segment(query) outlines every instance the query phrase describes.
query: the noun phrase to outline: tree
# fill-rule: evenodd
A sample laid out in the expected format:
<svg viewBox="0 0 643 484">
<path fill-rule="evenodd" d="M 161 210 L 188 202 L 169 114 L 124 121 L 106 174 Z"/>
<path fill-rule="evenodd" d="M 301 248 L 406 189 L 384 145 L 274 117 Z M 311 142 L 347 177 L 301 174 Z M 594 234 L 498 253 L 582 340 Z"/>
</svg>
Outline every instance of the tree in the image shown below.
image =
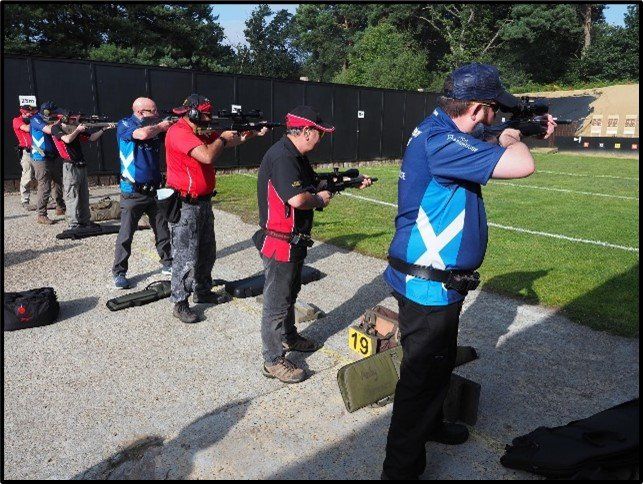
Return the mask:
<svg viewBox="0 0 643 484">
<path fill-rule="evenodd" d="M 220 71 L 231 64 L 233 53 L 231 48 L 222 44 L 224 33 L 208 5 L 196 4 L 61 4 L 34 4 L 25 3 L 7 5 L 4 9 L 3 25 L 5 38 L 5 52 L 53 57 L 70 57 L 161 64 L 209 70 L 215 68 Z"/>
<path fill-rule="evenodd" d="M 300 67 L 295 49 L 291 46 L 293 33 L 292 16 L 287 10 L 280 10 L 274 13 L 268 5 L 263 4 L 255 8 L 246 22 L 244 33 L 248 46 L 237 46 L 237 61 L 235 65 L 235 72 L 273 77 L 298 79 L 300 71 Z M 274 14 L 273 18 L 268 22 L 268 18 Z"/>
<path fill-rule="evenodd" d="M 414 47 L 414 43 L 410 36 L 398 32 L 391 24 L 383 22 L 376 26 L 367 27 L 349 54 L 348 61 L 348 68 L 338 73 L 333 80 L 337 82 L 378 88 L 415 89 L 427 86 L 426 56 Z"/>
<path fill-rule="evenodd" d="M 301 53 L 304 59 L 303 74 L 317 81 L 330 81 L 340 70 L 348 68 L 348 52 L 355 43 L 356 36 L 368 26 L 368 12 L 373 7 L 369 4 L 342 4 L 301 4 L 296 11 L 294 26 L 294 40 L 293 44 Z"/>
</svg>

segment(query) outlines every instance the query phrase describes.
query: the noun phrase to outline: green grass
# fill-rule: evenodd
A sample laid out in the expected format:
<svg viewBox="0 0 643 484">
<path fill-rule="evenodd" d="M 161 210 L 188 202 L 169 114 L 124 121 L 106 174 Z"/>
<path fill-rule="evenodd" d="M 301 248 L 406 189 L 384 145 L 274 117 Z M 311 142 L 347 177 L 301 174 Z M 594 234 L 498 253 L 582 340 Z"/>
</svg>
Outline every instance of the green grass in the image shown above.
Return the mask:
<svg viewBox="0 0 643 484">
<path fill-rule="evenodd" d="M 595 329 L 630 337 L 638 337 L 638 279 L 639 253 L 522 233 L 491 226 L 489 230 L 489 244 L 485 261 L 480 270 L 484 289 L 558 309 L 572 320 Z M 492 180 L 483 190 L 489 223 L 638 248 L 638 200 L 611 198 L 530 188 L 523 185 L 639 198 L 638 160 L 615 158 L 600 158 L 553 154 L 536 156 L 538 172 L 527 179 L 506 181 L 523 187 L 502 184 Z M 314 238 L 365 254 L 385 258 L 394 230 L 395 208 L 339 195 L 329 208 L 315 215 Z M 245 222 L 257 223 L 256 178 L 237 174 L 219 176 L 216 207 L 240 215 Z M 397 203 L 398 166 L 394 165 L 375 165 L 362 168 L 362 172 L 380 179 L 371 189 L 351 193 L 391 203 Z M 556 174 L 548 171 L 589 175 L 585 177 Z"/>
</svg>

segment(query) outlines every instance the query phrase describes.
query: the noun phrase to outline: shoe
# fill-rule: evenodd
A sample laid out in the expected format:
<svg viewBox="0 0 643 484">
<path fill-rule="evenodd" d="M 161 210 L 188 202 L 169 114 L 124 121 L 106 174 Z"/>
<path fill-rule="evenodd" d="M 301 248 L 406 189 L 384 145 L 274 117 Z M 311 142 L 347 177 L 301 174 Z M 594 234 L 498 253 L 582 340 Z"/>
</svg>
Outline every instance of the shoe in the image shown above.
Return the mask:
<svg viewBox="0 0 643 484">
<path fill-rule="evenodd" d="M 161 270 L 161 274 L 163 275 L 167 275 L 171 276 L 172 274 L 172 266 L 170 265 L 163 265 Z"/>
<path fill-rule="evenodd" d="M 37 218 L 37 223 L 48 225 L 56 224 L 54 223 L 56 222 L 52 220 L 47 217 L 47 215 L 38 215 Z"/>
<path fill-rule="evenodd" d="M 231 300 L 231 297 L 227 293 L 205 292 L 195 292 L 193 295 L 193 300 L 194 304 L 199 303 L 221 304 Z"/>
<path fill-rule="evenodd" d="M 299 368 L 293 363 L 284 357 L 280 357 L 273 365 L 267 365 L 264 363 L 262 370 L 263 375 L 268 378 L 276 378 L 282 382 L 287 384 L 294 383 L 298 383 L 303 381 L 307 378 L 304 370 Z"/>
<path fill-rule="evenodd" d="M 66 209 L 64 208 L 56 208 L 55 213 L 55 215 L 60 216 L 65 215 L 66 211 Z"/>
<path fill-rule="evenodd" d="M 459 424 L 444 422 L 430 434 L 427 440 L 442 443 L 448 445 L 458 445 L 466 442 L 469 436 L 469 432 L 466 426 Z"/>
<path fill-rule="evenodd" d="M 294 351 L 310 353 L 308 352 L 314 352 L 321 348 L 321 345 L 298 334 L 297 335 L 297 339 L 293 343 L 285 342 L 282 343 L 283 347 L 285 351 Z"/>
<path fill-rule="evenodd" d="M 188 324 L 195 323 L 199 320 L 198 316 L 189 306 L 188 300 L 186 299 L 175 304 L 173 311 L 174 317 L 178 318 L 183 322 Z"/>
<path fill-rule="evenodd" d="M 51 202 L 47 205 L 47 209 L 48 209 L 52 210 L 57 208 L 57 204 L 56 206 L 55 202 Z"/>
<path fill-rule="evenodd" d="M 28 201 L 26 202 L 22 202 L 22 207 L 27 211 L 35 211 L 36 209 L 37 208 L 33 205 L 31 205 Z"/>
<path fill-rule="evenodd" d="M 115 276 L 114 277 L 114 284 L 116 288 L 123 289 L 127 289 L 130 287 L 130 283 L 126 277 L 125 278 L 125 274 L 119 274 Z"/>
</svg>

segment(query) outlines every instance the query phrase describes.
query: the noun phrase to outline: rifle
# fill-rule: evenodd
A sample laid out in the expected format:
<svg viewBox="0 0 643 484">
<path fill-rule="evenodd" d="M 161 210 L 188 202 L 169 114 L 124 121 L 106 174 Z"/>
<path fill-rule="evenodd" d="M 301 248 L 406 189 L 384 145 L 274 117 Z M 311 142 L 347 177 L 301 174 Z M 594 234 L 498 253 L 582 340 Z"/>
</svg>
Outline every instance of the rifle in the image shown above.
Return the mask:
<svg viewBox="0 0 643 484">
<path fill-rule="evenodd" d="M 196 133 L 200 135 L 209 134 L 213 132 L 234 131 L 241 133 L 248 131 L 259 131 L 265 127 L 270 129 L 283 126 L 283 123 L 277 123 L 263 120 L 255 121 L 251 121 L 251 119 L 259 119 L 263 117 L 262 111 L 257 110 L 253 110 L 247 113 L 240 111 L 236 111 L 235 113 L 231 113 L 225 110 L 220 110 L 207 126 L 197 126 Z"/>
<path fill-rule="evenodd" d="M 71 134 L 75 130 L 77 126 L 81 124 L 85 125 L 88 129 L 85 133 L 90 134 L 96 131 L 103 128 L 111 129 L 116 127 L 117 122 L 113 121 L 109 121 L 109 117 L 97 115 L 85 115 L 81 113 L 70 114 L 71 113 L 60 114 L 55 117 L 65 125 L 61 127 L 66 134 Z"/>
<path fill-rule="evenodd" d="M 364 175 L 360 175 L 358 170 L 353 168 L 342 172 L 339 171 L 339 168 L 335 167 L 332 172 L 326 173 L 316 173 L 313 187 L 309 190 L 313 193 L 326 190 L 332 193 L 333 195 L 342 191 L 348 188 L 358 188 L 366 178 Z M 368 177 L 373 182 L 378 181 L 378 177 Z M 320 207 L 316 211 L 321 211 L 324 209 Z"/>
<path fill-rule="evenodd" d="M 141 122 L 142 127 L 145 127 L 155 125 L 165 121 L 175 122 L 179 120 L 181 116 L 179 116 L 170 110 L 162 110 L 158 112 L 164 115 L 163 117 L 159 116 L 155 116 L 147 117 L 143 118 Z"/>
<path fill-rule="evenodd" d="M 515 107 L 507 110 L 513 116 L 508 121 L 492 126 L 484 126 L 484 135 L 499 136 L 506 128 L 518 129 L 523 136 L 544 135 L 547 131 L 549 105 L 543 102 L 537 101 L 527 96 L 522 96 L 519 104 Z M 554 121 L 559 125 L 571 124 L 572 120 L 568 119 L 564 119 L 553 117 Z"/>
</svg>

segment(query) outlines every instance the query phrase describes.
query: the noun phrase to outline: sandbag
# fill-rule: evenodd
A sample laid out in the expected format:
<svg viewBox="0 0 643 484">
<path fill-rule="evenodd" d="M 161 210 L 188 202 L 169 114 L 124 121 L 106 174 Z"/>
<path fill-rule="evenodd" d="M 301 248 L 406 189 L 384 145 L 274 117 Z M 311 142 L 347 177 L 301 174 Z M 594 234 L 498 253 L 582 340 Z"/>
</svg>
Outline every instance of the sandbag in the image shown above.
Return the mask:
<svg viewBox="0 0 643 484">
<path fill-rule="evenodd" d="M 632 469 L 638 466 L 639 438 L 639 408 L 638 398 L 603 411 L 584 419 L 570 422 L 564 426 L 554 427 L 540 427 L 525 435 L 514 439 L 511 444 L 506 446 L 506 452 L 499 460 L 503 466 L 527 471 L 550 478 L 587 478 L 591 475 L 603 475 L 611 469 Z"/>
<path fill-rule="evenodd" d="M 20 292 L 8 292 L 4 294 L 3 301 L 4 308 L 3 331 L 11 331 L 42 326 L 52 324 L 58 318 L 60 307 L 53 287 L 44 287 Z"/>
</svg>

